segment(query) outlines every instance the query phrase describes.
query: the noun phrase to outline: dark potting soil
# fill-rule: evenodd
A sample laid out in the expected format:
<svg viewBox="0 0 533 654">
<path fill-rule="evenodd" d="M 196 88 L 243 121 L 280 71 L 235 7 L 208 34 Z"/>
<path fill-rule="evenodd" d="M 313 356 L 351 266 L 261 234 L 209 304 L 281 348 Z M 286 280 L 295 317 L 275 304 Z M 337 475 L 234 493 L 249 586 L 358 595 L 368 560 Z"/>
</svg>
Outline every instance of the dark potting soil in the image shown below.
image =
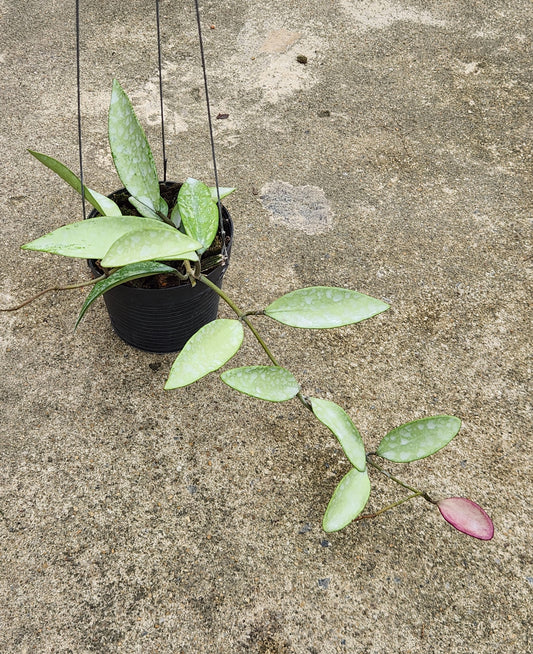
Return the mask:
<svg viewBox="0 0 533 654">
<path fill-rule="evenodd" d="M 138 288 L 156 289 L 190 284 L 189 280 L 181 280 L 178 276 L 169 273 L 150 276 L 127 282 L 126 285 Z M 200 259 L 201 270 L 203 274 L 208 274 L 220 264 L 217 259 L 221 253 L 222 247 L 220 228 L 212 244 L 202 255 Z M 125 188 L 108 196 L 119 206 L 123 215 L 141 216 L 129 201 L 130 194 Z M 170 213 L 177 201 L 178 194 L 181 184 L 174 182 L 160 182 L 160 189 L 161 195 L 168 205 Z M 164 263 L 184 274 L 186 270 L 182 261 L 165 261 Z M 228 232 L 230 228 L 229 221 L 224 220 L 225 238 L 227 247 L 231 239 Z M 99 261 L 95 261 L 97 268 L 103 272 Z"/>
</svg>

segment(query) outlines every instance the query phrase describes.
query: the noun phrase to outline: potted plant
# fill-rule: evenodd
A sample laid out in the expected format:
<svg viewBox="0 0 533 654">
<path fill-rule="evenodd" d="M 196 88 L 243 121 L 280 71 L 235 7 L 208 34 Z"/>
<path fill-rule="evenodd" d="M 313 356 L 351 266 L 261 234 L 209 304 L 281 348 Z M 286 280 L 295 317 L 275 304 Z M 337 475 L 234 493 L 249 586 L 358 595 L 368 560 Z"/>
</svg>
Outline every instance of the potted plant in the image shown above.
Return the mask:
<svg viewBox="0 0 533 654">
<path fill-rule="evenodd" d="M 128 98 L 116 79 L 113 83 L 109 113 L 109 142 L 117 173 L 125 187 L 106 197 L 82 185 L 80 179 L 70 170 L 52 157 L 30 150 L 31 154 L 59 175 L 86 198 L 94 207 L 87 221 L 69 224 L 24 245 L 24 249 L 38 250 L 66 256 L 87 258 L 95 281 L 94 291 L 80 318 L 94 299 L 103 293 L 113 328 L 124 341 L 141 349 L 156 352 L 178 351 L 200 327 L 216 318 L 219 299 L 217 294 L 205 286 L 190 286 L 185 267 L 192 264 L 219 287 L 228 266 L 233 234 L 233 225 L 230 215 L 219 201 L 234 190 L 230 188 L 208 188 L 203 182 L 189 178 L 183 184 L 159 181 L 150 146 Z"/>
<path fill-rule="evenodd" d="M 224 300 L 235 314 L 235 319 L 216 319 L 216 312 L 186 340 L 170 371 L 165 390 L 183 388 L 222 368 L 241 349 L 245 326 L 255 338 L 269 360 L 269 365 L 253 365 L 224 370 L 221 380 L 237 391 L 265 401 L 282 402 L 296 398 L 336 437 L 347 458 L 349 469 L 337 486 L 325 512 L 322 528 L 328 533 L 342 529 L 352 521 L 374 517 L 407 501 L 420 497 L 437 507 L 445 520 L 464 533 L 483 540 L 492 538 L 494 530 L 492 521 L 482 508 L 467 498 L 458 497 L 435 500 L 426 492 L 413 487 L 390 473 L 376 459 L 397 463 L 407 463 L 429 456 L 443 448 L 459 431 L 462 421 L 451 415 L 436 415 L 403 424 L 386 433 L 375 452 L 366 452 L 361 435 L 343 408 L 331 401 L 305 395 L 295 377 L 279 363 L 253 320 L 253 316 L 261 316 L 295 328 L 326 329 L 357 323 L 387 310 L 389 306 L 380 300 L 348 289 L 320 286 L 297 289 L 273 301 L 261 311 L 245 311 L 221 289 L 220 279 L 212 279 L 211 267 L 226 266 L 232 231 L 229 215 L 223 209 L 219 200 L 234 189 L 212 189 L 191 178 L 170 193 L 159 182 L 148 143 L 127 96 L 115 80 L 109 115 L 109 139 L 116 168 L 126 189 L 108 198 L 84 187 L 73 173 L 54 159 L 32 152 L 41 161 L 87 197 L 99 214 L 87 220 L 66 225 L 22 247 L 90 259 L 94 275 L 93 286 L 80 311 L 76 326 L 95 300 L 139 279 L 158 277 L 161 285 L 177 278 L 187 290 L 201 288 Z M 410 492 L 404 498 L 372 514 L 362 514 L 370 494 L 369 467 Z M 138 215 L 126 215 L 126 210 L 131 204 Z"/>
</svg>

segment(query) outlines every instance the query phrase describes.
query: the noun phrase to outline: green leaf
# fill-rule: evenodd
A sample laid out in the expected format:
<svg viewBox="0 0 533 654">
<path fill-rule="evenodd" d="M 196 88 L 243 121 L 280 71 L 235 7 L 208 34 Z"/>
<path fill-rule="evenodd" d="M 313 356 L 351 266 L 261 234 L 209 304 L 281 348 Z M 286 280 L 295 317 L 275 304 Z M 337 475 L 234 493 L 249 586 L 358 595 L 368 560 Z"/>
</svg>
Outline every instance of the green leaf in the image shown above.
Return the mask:
<svg viewBox="0 0 533 654">
<path fill-rule="evenodd" d="M 188 235 L 197 240 L 202 244 L 199 254 L 203 253 L 211 244 L 216 235 L 219 224 L 218 206 L 211 200 L 211 194 L 208 187 L 200 181 L 190 178 L 180 187 L 177 204 L 183 227 Z"/>
<path fill-rule="evenodd" d="M 86 187 L 86 192 L 88 191 L 90 195 L 85 194 L 88 200 L 102 216 L 121 216 L 122 214 L 120 209 L 116 203 L 108 197 Z M 95 203 L 96 201 L 99 206 L 98 207 Z"/>
<path fill-rule="evenodd" d="M 347 289 L 332 287 L 308 287 L 291 292 L 274 301 L 265 309 L 264 313 L 277 321 L 287 325 L 303 328 L 331 328 L 356 323 L 371 317 L 386 310 L 390 306 L 379 300 Z"/>
<path fill-rule="evenodd" d="M 111 268 L 136 262 L 152 260 L 181 260 L 185 259 L 197 261 L 198 257 L 194 251 L 198 248 L 199 243 L 172 227 L 168 230 L 156 226 L 160 224 L 147 218 L 155 228 L 146 229 L 128 233 L 115 241 L 100 262 L 103 267 Z"/>
<path fill-rule="evenodd" d="M 151 219 L 131 216 L 118 216 L 109 217 L 103 216 L 69 224 L 59 228 L 33 241 L 22 246 L 23 249 L 42 251 L 65 256 L 93 259 L 100 259 L 105 256 L 112 244 L 127 233 L 147 229 L 155 228 L 166 234 L 177 232 L 173 227 L 161 222 L 156 222 Z"/>
<path fill-rule="evenodd" d="M 219 192 L 221 201 L 223 199 L 235 191 L 236 189 L 232 187 L 219 187 Z M 216 203 L 218 202 L 217 189 L 216 187 L 208 187 L 211 195 L 211 199 Z"/>
<path fill-rule="evenodd" d="M 364 444 L 360 435 L 350 418 L 342 408 L 333 402 L 318 398 L 310 398 L 312 408 L 313 412 L 318 419 L 331 430 L 338 440 L 351 464 L 361 472 L 365 471 L 366 465 L 366 460 Z"/>
<path fill-rule="evenodd" d="M 75 327 L 77 327 L 87 310 L 94 301 L 108 290 L 125 282 L 140 278 L 163 273 L 175 273 L 175 269 L 161 263 L 149 261 L 145 262 L 131 264 L 120 269 L 95 284 L 88 295 L 83 305 L 76 322 Z"/>
<path fill-rule="evenodd" d="M 176 228 L 180 228 L 181 222 L 181 215 L 180 215 L 178 203 L 176 201 L 176 203 L 173 208 L 171 213 L 170 218 L 172 222 Z"/>
<path fill-rule="evenodd" d="M 326 510 L 323 520 L 323 530 L 326 532 L 333 532 L 342 529 L 359 515 L 365 507 L 369 497 L 371 488 L 369 478 L 367 472 L 362 472 L 353 467 L 342 479 L 336 488 Z"/>
<path fill-rule="evenodd" d="M 74 189 L 81 194 L 81 181 L 69 168 L 57 160 L 47 155 L 30 150 L 27 151 L 34 156 L 34 157 L 58 175 Z M 85 196 L 88 202 L 103 216 L 120 216 L 121 212 L 118 206 L 110 199 L 103 195 L 84 186 Z"/>
<path fill-rule="evenodd" d="M 142 216 L 151 218 L 157 220 L 161 221 L 162 219 L 158 214 L 145 204 L 132 196 L 127 199 Z M 160 212 L 167 216 L 168 212 L 168 206 L 163 198 L 160 199 L 164 210 Z"/>
<path fill-rule="evenodd" d="M 234 356 L 241 346 L 244 334 L 242 324 L 237 320 L 219 319 L 211 322 L 204 326 L 188 340 L 172 366 L 168 379 L 164 388 L 168 390 L 186 386 L 194 382 L 208 374 L 218 369 Z"/>
<path fill-rule="evenodd" d="M 128 97 L 117 80 L 114 79 L 110 106 L 108 125 L 110 147 L 117 172 L 122 182 L 132 196 L 155 211 L 162 210 L 158 177 L 152 153 L 143 129 L 138 120 Z"/>
<path fill-rule="evenodd" d="M 297 381 L 290 372 L 283 368 L 275 366 L 251 366 L 232 369 L 222 373 L 221 378 L 226 384 L 243 393 L 257 398 L 274 402 L 279 402 L 291 399 L 300 391 Z"/>
<path fill-rule="evenodd" d="M 383 438 L 377 450 L 377 454 L 383 458 L 393 462 L 404 463 L 424 458 L 436 452 L 449 443 L 460 430 L 461 422 L 457 417 L 446 415 L 437 415 L 410 422 L 393 429 Z"/>
</svg>

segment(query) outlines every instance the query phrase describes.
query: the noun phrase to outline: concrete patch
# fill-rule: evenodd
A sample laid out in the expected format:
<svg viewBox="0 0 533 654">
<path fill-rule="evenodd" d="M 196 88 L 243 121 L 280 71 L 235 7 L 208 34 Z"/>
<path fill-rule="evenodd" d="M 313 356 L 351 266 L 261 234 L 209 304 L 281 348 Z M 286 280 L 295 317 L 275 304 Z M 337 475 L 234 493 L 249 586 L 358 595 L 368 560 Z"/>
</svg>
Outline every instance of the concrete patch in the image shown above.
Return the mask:
<svg viewBox="0 0 533 654">
<path fill-rule="evenodd" d="M 274 181 L 264 186 L 261 190 L 260 198 L 264 208 L 269 211 L 272 219 L 276 224 L 302 231 L 309 235 L 314 235 L 326 232 L 332 227 L 333 218 L 328 201 L 323 190 L 315 186 L 302 186 L 296 187 L 286 182 Z"/>
</svg>

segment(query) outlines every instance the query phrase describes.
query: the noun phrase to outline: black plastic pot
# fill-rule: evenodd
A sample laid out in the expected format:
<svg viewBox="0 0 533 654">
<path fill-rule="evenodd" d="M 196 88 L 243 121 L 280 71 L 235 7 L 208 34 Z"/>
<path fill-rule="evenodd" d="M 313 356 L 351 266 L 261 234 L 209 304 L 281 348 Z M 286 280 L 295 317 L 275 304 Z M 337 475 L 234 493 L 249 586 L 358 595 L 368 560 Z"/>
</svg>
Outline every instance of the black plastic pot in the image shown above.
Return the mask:
<svg viewBox="0 0 533 654">
<path fill-rule="evenodd" d="M 112 327 L 120 338 L 130 345 L 142 350 L 160 353 L 177 351 L 182 349 L 187 340 L 203 326 L 217 318 L 219 297 L 215 292 L 203 284 L 198 282 L 193 288 L 188 282 L 185 284 L 160 288 L 141 288 L 125 284 L 112 288 L 104 294 L 104 299 Z M 229 258 L 233 237 L 233 222 L 226 208 L 222 207 L 224 229 L 228 238 L 226 262 L 213 269 L 206 276 L 220 288 L 229 263 Z M 101 275 L 95 261 L 89 259 L 88 263 L 93 275 Z M 115 200 L 124 194 L 124 188 L 108 196 Z M 160 184 L 162 189 L 172 186 L 179 188 L 179 184 L 168 182 Z M 89 218 L 99 215 L 96 211 L 92 211 Z"/>
</svg>

